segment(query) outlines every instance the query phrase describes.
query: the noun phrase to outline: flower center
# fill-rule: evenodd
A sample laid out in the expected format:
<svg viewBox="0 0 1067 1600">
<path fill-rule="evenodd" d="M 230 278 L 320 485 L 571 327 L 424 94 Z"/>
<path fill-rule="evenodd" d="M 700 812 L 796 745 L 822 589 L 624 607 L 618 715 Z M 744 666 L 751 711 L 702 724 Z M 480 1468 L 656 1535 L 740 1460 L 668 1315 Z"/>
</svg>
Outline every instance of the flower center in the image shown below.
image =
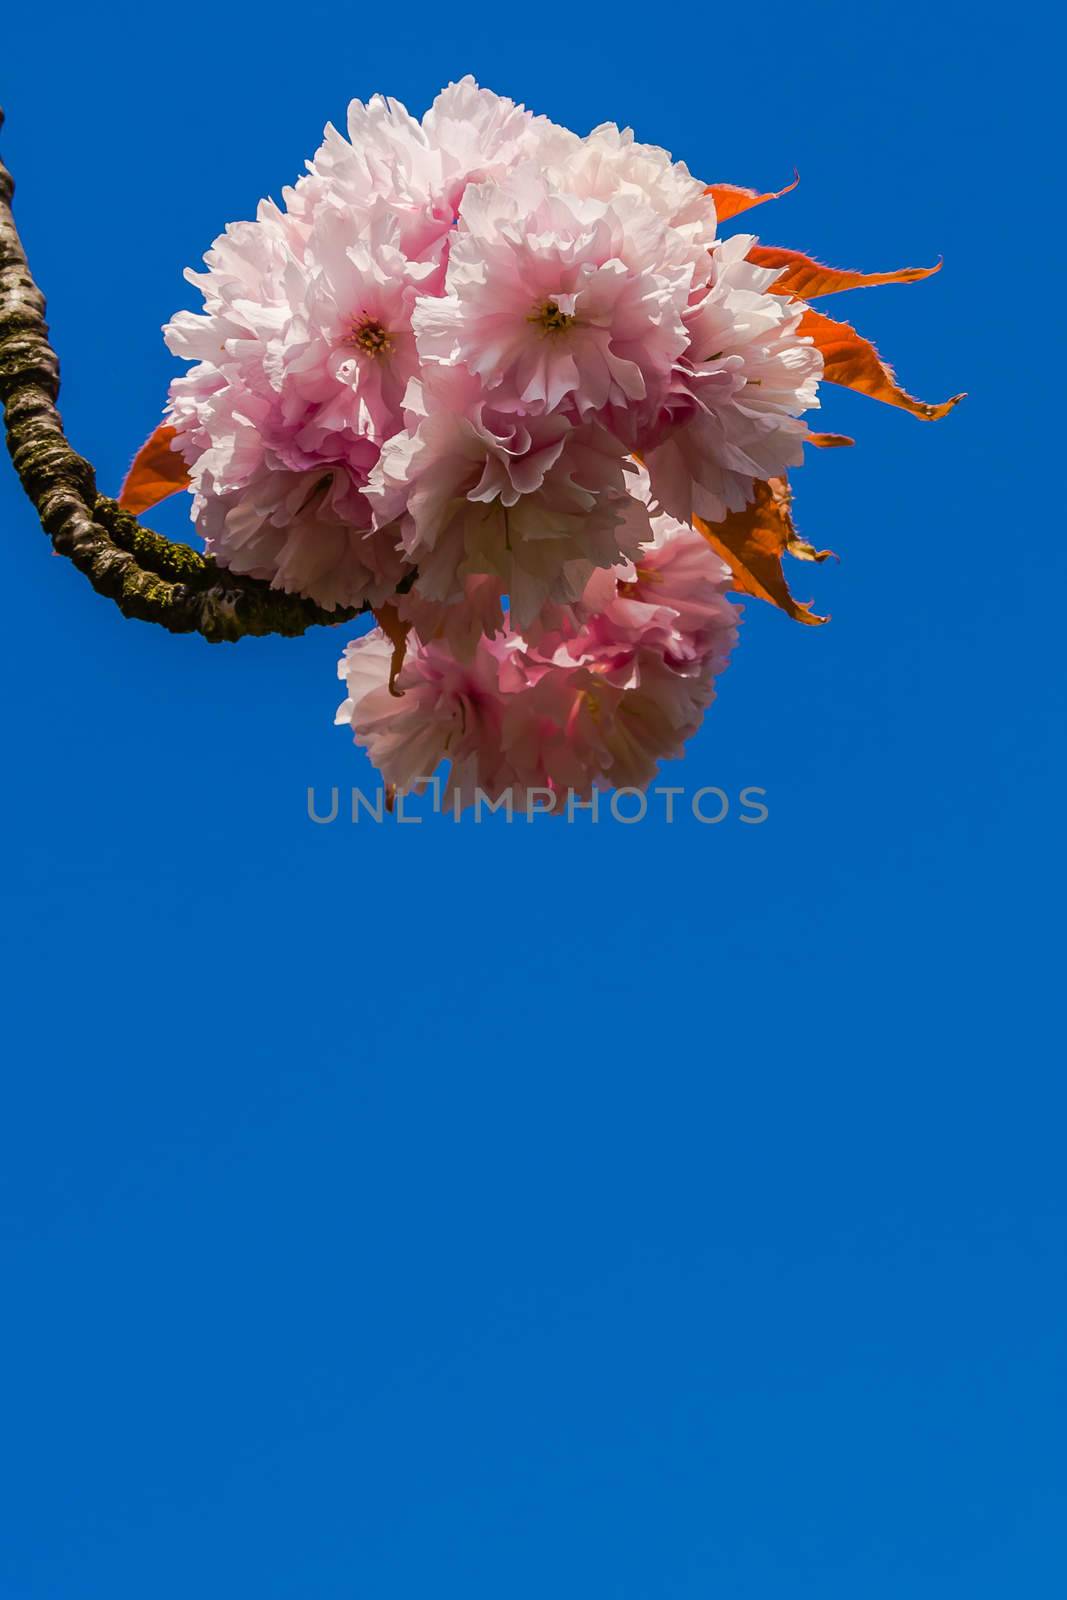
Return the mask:
<svg viewBox="0 0 1067 1600">
<path fill-rule="evenodd" d="M 392 348 L 392 340 L 380 321 L 369 317 L 353 324 L 352 330 L 346 342 L 372 357 L 377 358 L 388 354 Z"/>
<path fill-rule="evenodd" d="M 576 319 L 573 315 L 561 311 L 556 301 L 549 299 L 534 308 L 533 312 L 527 319 L 530 323 L 540 326 L 544 334 L 555 334 L 565 331 L 575 323 Z"/>
<path fill-rule="evenodd" d="M 634 580 L 620 581 L 617 586 L 617 591 L 620 596 L 626 598 L 634 597 L 639 591 L 642 585 L 647 586 L 651 585 L 662 584 L 663 580 L 662 574 L 638 563 L 635 568 L 636 575 Z"/>
</svg>

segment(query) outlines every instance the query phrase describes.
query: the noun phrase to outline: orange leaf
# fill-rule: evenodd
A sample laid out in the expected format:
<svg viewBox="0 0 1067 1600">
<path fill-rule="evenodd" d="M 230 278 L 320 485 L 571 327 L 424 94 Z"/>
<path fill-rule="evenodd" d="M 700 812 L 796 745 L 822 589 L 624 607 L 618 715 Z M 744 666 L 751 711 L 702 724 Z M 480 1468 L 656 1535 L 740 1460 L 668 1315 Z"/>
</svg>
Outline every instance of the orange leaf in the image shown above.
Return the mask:
<svg viewBox="0 0 1067 1600">
<path fill-rule="evenodd" d="M 922 419 L 931 420 L 942 418 L 965 396 L 962 392 L 939 404 L 932 404 L 915 399 L 897 384 L 891 368 L 881 360 L 874 346 L 847 323 L 834 321 L 816 310 L 807 309 L 799 325 L 799 334 L 811 337 L 824 358 L 823 378 L 889 404 L 901 407 Z"/>
<path fill-rule="evenodd" d="M 855 444 L 854 439 L 848 436 L 832 433 L 819 433 L 809 432 L 806 436 L 806 442 L 820 448 L 833 448 L 851 446 Z"/>
<path fill-rule="evenodd" d="M 377 608 L 374 613 L 377 622 L 393 647 L 388 686 L 391 694 L 398 696 L 403 693 L 395 688 L 396 681 L 405 662 L 407 639 L 412 624 L 400 617 L 397 607 L 391 603 L 384 603 Z"/>
<path fill-rule="evenodd" d="M 806 300 L 859 287 L 915 282 L 927 278 L 940 270 L 941 262 L 931 267 L 905 268 L 886 273 L 865 273 L 845 271 L 824 266 L 801 252 L 755 244 L 748 251 L 747 259 L 758 266 L 785 270 L 768 291 L 777 294 L 788 294 Z"/>
<path fill-rule="evenodd" d="M 754 190 L 730 184 L 714 184 L 707 187 L 704 192 L 712 196 L 718 221 L 723 222 L 759 204 L 779 198 L 792 191 L 799 183 L 799 174 L 795 171 L 794 181 L 780 191 L 761 194 Z"/>
<path fill-rule="evenodd" d="M 799 559 L 822 562 L 834 553 L 828 550 L 819 551 L 797 534 L 790 511 L 791 492 L 785 478 L 773 478 L 765 482 L 756 482 L 754 501 L 741 511 L 729 513 L 724 521 L 710 525 L 695 516 L 693 524 L 731 569 L 737 589 L 770 602 L 799 622 L 814 625 L 829 620 L 815 614 L 807 604 L 795 600 L 791 594 L 782 569 L 782 555 L 787 553 Z"/>
<path fill-rule="evenodd" d="M 182 456 L 170 448 L 177 431 L 169 424 L 161 424 L 140 448 L 125 478 L 118 497 L 118 504 L 134 515 L 144 512 L 174 493 L 189 486 L 190 478 Z"/>
</svg>

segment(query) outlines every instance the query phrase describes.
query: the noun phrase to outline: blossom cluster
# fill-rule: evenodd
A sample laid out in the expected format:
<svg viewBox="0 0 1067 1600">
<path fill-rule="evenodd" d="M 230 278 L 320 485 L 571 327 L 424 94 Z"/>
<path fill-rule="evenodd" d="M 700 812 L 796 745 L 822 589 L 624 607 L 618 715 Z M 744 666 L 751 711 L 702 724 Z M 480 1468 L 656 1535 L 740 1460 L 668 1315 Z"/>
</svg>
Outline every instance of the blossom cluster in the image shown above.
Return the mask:
<svg viewBox="0 0 1067 1600">
<path fill-rule="evenodd" d="M 458 809 L 475 802 L 479 794 L 523 808 L 530 794 L 587 797 L 597 787 L 646 788 L 660 760 L 679 755 L 714 697 L 714 682 L 736 641 L 738 610 L 723 594 L 730 575 L 699 534 L 664 513 L 651 518 L 651 538 L 639 548 L 636 560 L 593 575 L 575 604 L 547 610 L 526 636 L 510 628 L 474 637 L 471 648 L 456 650 L 445 640 L 411 634 L 396 685 L 390 685 L 393 646 L 380 628 L 350 644 L 337 668 L 348 689 L 335 721 L 349 725 L 388 784 L 402 792 L 414 791 L 446 760 L 451 764 L 446 802 Z"/>
<path fill-rule="evenodd" d="M 743 509 L 757 484 L 800 462 L 823 359 L 799 328 L 803 305 L 769 290 L 778 273 L 746 259 L 752 236 L 717 237 L 713 202 L 684 165 L 610 124 L 581 137 L 465 79 L 446 88 L 420 122 L 388 98 L 350 105 L 346 137 L 330 126 L 305 176 L 248 222 L 231 225 L 190 279 L 204 294 L 204 313 L 179 312 L 164 331 L 170 350 L 196 364 L 171 386 L 168 416 L 190 476 L 195 524 L 219 564 L 332 608 L 395 605 L 414 630 L 394 694 L 379 682 L 391 646 L 381 633 L 356 641 L 342 662 L 356 732 L 393 782 L 421 775 L 434 748 L 493 784 L 532 782 L 549 767 L 560 785 L 648 781 L 650 752 L 673 753 L 699 720 L 732 632 L 717 562 L 688 525 Z M 647 585 L 693 574 L 704 563 L 678 609 Z M 493 730 L 475 753 L 470 729 L 484 713 Z M 449 706 L 438 724 L 415 709 Z M 692 605 L 709 607 L 706 625 L 693 623 Z"/>
</svg>

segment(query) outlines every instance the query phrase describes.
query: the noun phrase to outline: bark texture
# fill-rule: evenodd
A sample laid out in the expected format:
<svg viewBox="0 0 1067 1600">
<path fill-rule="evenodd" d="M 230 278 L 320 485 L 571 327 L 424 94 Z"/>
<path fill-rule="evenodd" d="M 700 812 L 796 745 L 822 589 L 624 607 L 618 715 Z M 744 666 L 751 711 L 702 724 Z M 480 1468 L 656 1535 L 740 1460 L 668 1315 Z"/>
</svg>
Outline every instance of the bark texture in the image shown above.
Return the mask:
<svg viewBox="0 0 1067 1600">
<path fill-rule="evenodd" d="M 11 211 L 14 181 L 0 160 L 0 401 L 4 409 L 8 449 L 15 469 L 56 551 L 71 560 L 99 593 L 114 601 L 125 616 L 159 624 L 173 632 L 198 632 L 211 643 L 273 633 L 300 635 L 310 625 L 344 622 L 358 613 L 350 610 L 327 611 L 312 602 L 271 589 L 265 582 L 225 572 L 212 559 L 154 533 L 96 489 L 93 467 L 69 445 L 56 403 L 59 391 L 59 363 L 49 341 L 44 297 L 33 280 Z"/>
</svg>

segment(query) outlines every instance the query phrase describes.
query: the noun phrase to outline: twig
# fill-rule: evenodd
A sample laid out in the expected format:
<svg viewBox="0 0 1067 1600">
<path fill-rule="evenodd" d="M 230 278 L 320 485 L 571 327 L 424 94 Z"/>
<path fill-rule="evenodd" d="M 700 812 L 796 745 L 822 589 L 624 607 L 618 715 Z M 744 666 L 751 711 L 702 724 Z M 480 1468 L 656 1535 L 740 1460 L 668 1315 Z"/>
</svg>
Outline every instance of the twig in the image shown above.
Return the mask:
<svg viewBox="0 0 1067 1600">
<path fill-rule="evenodd" d="M 99 593 L 114 601 L 125 616 L 159 624 L 173 632 L 198 632 L 211 643 L 273 633 L 298 636 L 309 626 L 351 620 L 356 610 L 324 610 L 311 601 L 272 589 L 263 581 L 226 572 L 211 559 L 147 529 L 113 500 L 97 492 L 93 467 L 69 446 L 56 403 L 59 391 L 59 363 L 49 341 L 44 298 L 33 280 L 11 211 L 14 181 L 0 160 L 0 400 L 4 408 L 9 453 L 19 478 L 57 552 L 69 558 Z"/>
</svg>

